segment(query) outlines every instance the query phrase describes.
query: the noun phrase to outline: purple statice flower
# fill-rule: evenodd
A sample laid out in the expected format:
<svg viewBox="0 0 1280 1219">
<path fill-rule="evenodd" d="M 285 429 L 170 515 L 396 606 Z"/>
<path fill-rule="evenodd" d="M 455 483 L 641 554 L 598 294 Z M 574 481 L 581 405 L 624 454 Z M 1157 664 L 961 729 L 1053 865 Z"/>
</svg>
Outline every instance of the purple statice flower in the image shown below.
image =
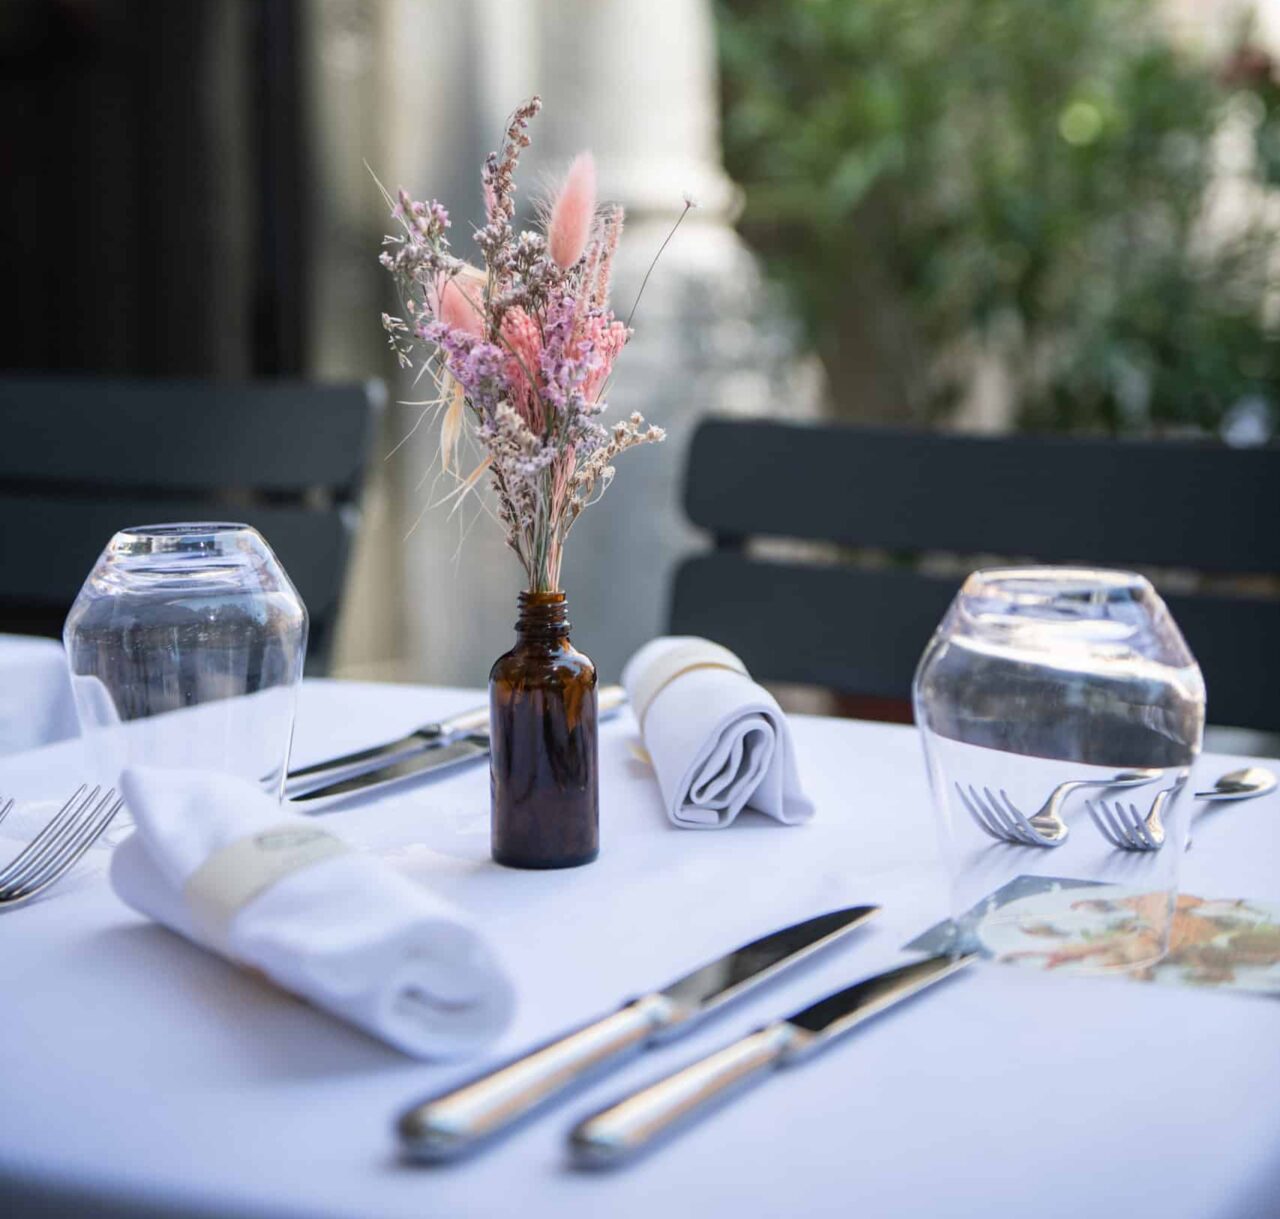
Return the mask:
<svg viewBox="0 0 1280 1219">
<path fill-rule="evenodd" d="M 466 396 L 483 417 L 491 418 L 499 405 L 511 399 L 511 389 L 506 377 L 507 356 L 503 348 L 439 321 L 431 321 L 422 328 L 423 337 L 434 343 L 442 354 L 449 373 L 461 385 Z"/>
</svg>

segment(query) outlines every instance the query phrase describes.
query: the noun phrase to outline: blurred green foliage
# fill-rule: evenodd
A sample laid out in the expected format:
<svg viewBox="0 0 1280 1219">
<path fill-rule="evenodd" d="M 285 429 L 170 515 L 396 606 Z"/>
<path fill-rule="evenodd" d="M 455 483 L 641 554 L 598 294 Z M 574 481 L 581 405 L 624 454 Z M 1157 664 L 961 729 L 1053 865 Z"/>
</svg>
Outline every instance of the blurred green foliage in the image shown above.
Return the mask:
<svg viewBox="0 0 1280 1219">
<path fill-rule="evenodd" d="M 1266 188 L 1280 184 L 1280 91 L 1274 66 L 1242 29 L 1225 61 L 1174 46 L 1146 0 L 717 0 L 727 168 L 746 191 L 742 230 L 788 289 L 829 372 L 833 398 L 856 414 L 868 363 L 891 366 L 883 381 L 905 415 L 934 418 L 952 408 L 973 377 L 973 350 L 997 359 L 1024 427 L 1121 431 L 1182 427 L 1217 429 L 1233 406 L 1252 400 L 1274 420 L 1280 393 L 1275 200 L 1269 220 L 1258 204 Z"/>
</svg>

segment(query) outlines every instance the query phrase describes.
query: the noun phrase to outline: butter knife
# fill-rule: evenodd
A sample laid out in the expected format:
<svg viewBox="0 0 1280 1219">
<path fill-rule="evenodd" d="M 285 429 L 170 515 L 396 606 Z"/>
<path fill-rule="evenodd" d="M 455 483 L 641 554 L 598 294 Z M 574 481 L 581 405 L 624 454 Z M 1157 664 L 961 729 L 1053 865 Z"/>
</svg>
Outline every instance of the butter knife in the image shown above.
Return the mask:
<svg viewBox="0 0 1280 1219">
<path fill-rule="evenodd" d="M 472 1150 L 581 1081 L 651 1045 L 686 1033 L 702 1018 L 836 940 L 878 913 L 879 907 L 867 905 L 833 911 L 771 933 L 709 963 L 663 988 L 630 1001 L 612 1014 L 546 1044 L 459 1087 L 415 1105 L 401 1116 L 397 1126 L 401 1146 L 409 1157 L 425 1161 L 449 1160 Z"/>
<path fill-rule="evenodd" d="M 286 781 L 285 794 L 290 801 L 307 803 L 353 795 L 369 788 L 458 765 L 489 754 L 488 708 L 477 708 L 423 727 L 398 740 L 291 771 Z M 597 689 L 598 716 L 611 716 L 627 702 L 621 686 L 607 685 Z"/>
<path fill-rule="evenodd" d="M 776 1067 L 796 1063 L 881 1012 L 954 973 L 978 958 L 977 954 L 934 956 L 869 978 L 767 1026 L 581 1120 L 569 1134 L 572 1159 L 582 1167 L 610 1167 L 623 1163 Z"/>
</svg>

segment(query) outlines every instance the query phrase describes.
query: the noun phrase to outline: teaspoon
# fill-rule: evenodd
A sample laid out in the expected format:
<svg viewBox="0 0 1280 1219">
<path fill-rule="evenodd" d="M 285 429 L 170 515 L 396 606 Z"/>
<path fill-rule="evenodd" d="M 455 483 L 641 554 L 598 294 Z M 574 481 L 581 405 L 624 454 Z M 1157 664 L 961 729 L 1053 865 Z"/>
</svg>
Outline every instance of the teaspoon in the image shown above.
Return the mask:
<svg viewBox="0 0 1280 1219">
<path fill-rule="evenodd" d="M 1240 800 L 1262 795 L 1274 789 L 1277 784 L 1277 778 L 1270 770 L 1258 767 L 1250 767 L 1225 774 L 1218 778 L 1211 789 L 1194 793 L 1194 799 L 1214 801 L 1223 800 Z"/>
</svg>

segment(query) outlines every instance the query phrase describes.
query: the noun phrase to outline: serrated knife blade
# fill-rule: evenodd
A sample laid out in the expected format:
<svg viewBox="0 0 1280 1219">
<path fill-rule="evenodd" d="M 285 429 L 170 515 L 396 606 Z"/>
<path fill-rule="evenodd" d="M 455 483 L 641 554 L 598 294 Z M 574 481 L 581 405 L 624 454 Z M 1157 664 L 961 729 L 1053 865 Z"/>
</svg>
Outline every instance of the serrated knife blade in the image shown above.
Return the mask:
<svg viewBox="0 0 1280 1219">
<path fill-rule="evenodd" d="M 398 1132 L 402 1148 L 411 1158 L 427 1161 L 449 1160 L 473 1150 L 582 1080 L 649 1046 L 687 1031 L 706 1015 L 842 937 L 878 913 L 879 907 L 867 905 L 832 911 L 765 935 L 687 974 L 663 988 L 636 998 L 606 1017 L 559 1038 L 447 1092 L 414 1105 L 399 1118 Z"/>
</svg>

